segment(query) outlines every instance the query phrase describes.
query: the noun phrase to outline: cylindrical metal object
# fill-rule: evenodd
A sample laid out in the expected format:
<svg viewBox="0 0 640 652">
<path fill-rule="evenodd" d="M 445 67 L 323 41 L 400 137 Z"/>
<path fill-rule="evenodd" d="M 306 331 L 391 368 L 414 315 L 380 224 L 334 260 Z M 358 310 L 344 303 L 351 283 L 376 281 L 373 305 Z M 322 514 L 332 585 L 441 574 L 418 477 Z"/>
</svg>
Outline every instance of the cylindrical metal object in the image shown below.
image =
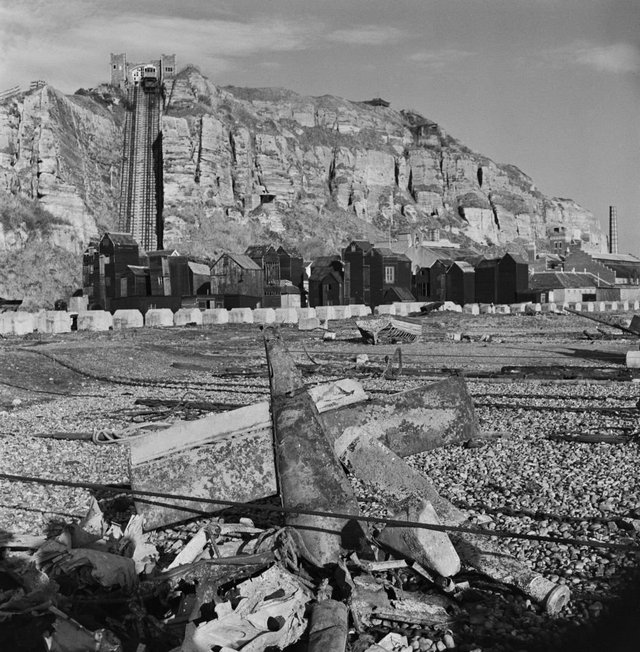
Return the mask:
<svg viewBox="0 0 640 652">
<path fill-rule="evenodd" d="M 283 506 L 290 510 L 302 509 L 353 514 L 357 518 L 359 508 L 352 488 L 325 434 L 317 408 L 276 329 L 265 329 L 265 341 L 271 386 L 277 477 Z M 347 537 L 357 538 L 362 533 L 356 520 L 288 513 L 285 517 L 287 525 L 298 528 L 307 551 L 300 551 L 313 563 L 320 565 L 337 562 L 343 544 L 353 549 L 358 547 L 357 541 L 346 542 Z"/>
<path fill-rule="evenodd" d="M 511 555 L 501 552 L 492 541 L 487 538 L 467 533 L 457 533 L 450 536 L 463 562 L 478 571 L 494 579 L 515 587 L 535 601 L 543 604 L 546 612 L 553 615 L 557 613 L 570 601 L 570 590 L 566 585 L 556 584 L 533 571 Z"/>
<path fill-rule="evenodd" d="M 342 602 L 329 599 L 315 603 L 311 613 L 309 632 L 308 652 L 343 652 L 346 648 L 348 632 L 348 607 Z"/>
</svg>

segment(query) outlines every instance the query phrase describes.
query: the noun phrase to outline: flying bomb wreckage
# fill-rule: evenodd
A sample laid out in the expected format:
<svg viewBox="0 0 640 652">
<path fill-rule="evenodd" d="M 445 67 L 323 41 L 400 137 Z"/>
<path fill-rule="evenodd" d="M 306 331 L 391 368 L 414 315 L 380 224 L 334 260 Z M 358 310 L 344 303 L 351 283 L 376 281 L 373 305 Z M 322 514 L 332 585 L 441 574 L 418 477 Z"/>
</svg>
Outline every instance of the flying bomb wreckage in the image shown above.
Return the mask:
<svg viewBox="0 0 640 652">
<path fill-rule="evenodd" d="M 263 329 L 271 400 L 189 421 L 177 421 L 165 429 L 132 438 L 129 444 L 131 489 L 137 509 L 124 530 L 106 520 L 95 502 L 83 522 L 67 527 L 61 535 L 38 542 L 29 572 L 15 575 L 21 591 L 0 605 L 0 615 L 43 612 L 53 621 L 45 649 L 121 652 L 126 649 L 123 631 L 137 621 L 137 650 L 207 651 L 292 649 L 313 652 L 343 652 L 380 622 L 407 627 L 439 627 L 444 647 L 454 647 L 448 627 L 457 621 L 473 585 L 468 579 L 468 571 L 520 594 L 553 617 L 570 602 L 570 588 L 540 574 L 496 544 L 496 537 L 525 536 L 481 527 L 478 520 L 440 495 L 427 477 L 412 468 L 403 458 L 444 446 L 481 445 L 488 437 L 482 433 L 463 377 L 455 376 L 405 391 L 370 398 L 358 381 L 348 378 L 308 387 L 276 327 Z M 56 583 L 68 583 L 71 576 L 80 584 L 111 591 L 100 599 L 107 602 L 120 595 L 121 619 L 111 618 L 113 628 L 89 628 L 65 614 L 66 598 L 58 592 Z M 170 563 L 162 565 L 157 549 L 148 541 L 148 532 L 191 520 L 198 516 L 208 519 Z M 350 478 L 379 490 L 383 501 L 379 516 L 362 515 Z M 238 512 L 261 510 L 279 517 L 278 526 L 264 530 L 245 517 L 233 524 L 217 516 L 231 507 Z M 393 632 L 357 649 L 372 652 L 408 649 L 406 637 Z M 388 572 L 400 570 L 417 577 L 429 588 L 414 592 L 389 582 Z M 575 545 L 614 545 L 584 539 Z M 565 541 L 556 537 L 530 536 L 531 540 Z M 150 615 L 152 602 L 165 618 Z"/>
</svg>

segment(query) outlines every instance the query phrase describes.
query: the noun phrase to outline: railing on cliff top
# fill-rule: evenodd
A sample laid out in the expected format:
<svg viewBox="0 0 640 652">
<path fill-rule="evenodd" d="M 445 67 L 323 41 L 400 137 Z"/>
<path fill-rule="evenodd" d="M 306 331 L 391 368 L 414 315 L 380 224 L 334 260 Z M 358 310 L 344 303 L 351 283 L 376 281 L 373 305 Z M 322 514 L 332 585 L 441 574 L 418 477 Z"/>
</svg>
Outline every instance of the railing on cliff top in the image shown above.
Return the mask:
<svg viewBox="0 0 640 652">
<path fill-rule="evenodd" d="M 19 85 L 14 86 L 6 90 L 0 91 L 0 101 L 6 100 L 10 98 L 23 92 L 27 92 L 37 90 L 45 86 L 46 82 L 43 80 L 34 80 L 36 81 L 31 81 L 28 87 L 22 87 Z"/>
</svg>

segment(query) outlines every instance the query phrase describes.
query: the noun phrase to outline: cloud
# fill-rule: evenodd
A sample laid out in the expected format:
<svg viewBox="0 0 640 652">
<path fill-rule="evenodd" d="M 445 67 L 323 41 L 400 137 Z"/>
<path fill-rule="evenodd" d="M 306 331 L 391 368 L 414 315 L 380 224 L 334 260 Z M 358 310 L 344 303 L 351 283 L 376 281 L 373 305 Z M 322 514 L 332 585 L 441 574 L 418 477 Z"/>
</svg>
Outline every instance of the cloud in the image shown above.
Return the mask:
<svg viewBox="0 0 640 652">
<path fill-rule="evenodd" d="M 74 86 L 98 83 L 107 77 L 109 52 L 125 52 L 132 61 L 158 56 L 163 52 L 176 52 L 179 66 L 190 61 L 199 63 L 207 73 L 218 74 L 236 67 L 241 59 L 306 49 L 322 26 L 309 21 L 298 21 L 281 18 L 252 16 L 250 20 L 237 20 L 226 17 L 172 17 L 165 14 L 142 14 L 137 12 L 108 14 L 102 11 L 85 12 L 86 4 L 77 0 L 63 0 L 48 7 L 39 0 L 25 0 L 24 3 L 0 4 L 0 41 L 2 49 L 0 77 L 7 78 L 7 85 L 24 82 L 29 79 L 44 78 L 50 83 Z M 42 10 L 32 16 L 35 8 Z"/>
<path fill-rule="evenodd" d="M 619 43 L 606 46 L 600 46 L 583 42 L 576 42 L 568 46 L 547 52 L 546 58 L 555 61 L 559 61 L 566 64 L 580 65 L 588 67 L 599 72 L 619 74 L 623 74 L 640 72 L 640 48 L 627 43 Z"/>
<path fill-rule="evenodd" d="M 340 29 L 329 32 L 326 36 L 326 40 L 353 45 L 380 45 L 398 41 L 405 35 L 402 31 L 392 26 L 386 26 L 367 25 L 359 27 Z"/>
<path fill-rule="evenodd" d="M 415 52 L 407 56 L 407 60 L 412 63 L 427 68 L 434 70 L 441 70 L 450 64 L 459 62 L 473 56 L 473 53 L 465 50 L 450 48 L 437 50 L 426 50 Z"/>
</svg>

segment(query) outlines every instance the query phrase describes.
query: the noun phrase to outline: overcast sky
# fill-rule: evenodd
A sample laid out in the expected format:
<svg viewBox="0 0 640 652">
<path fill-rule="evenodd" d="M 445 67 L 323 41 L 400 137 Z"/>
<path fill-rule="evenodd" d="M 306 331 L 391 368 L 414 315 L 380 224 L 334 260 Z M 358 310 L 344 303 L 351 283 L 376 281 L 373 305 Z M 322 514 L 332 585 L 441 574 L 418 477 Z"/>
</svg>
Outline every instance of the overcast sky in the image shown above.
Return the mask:
<svg viewBox="0 0 640 652">
<path fill-rule="evenodd" d="M 332 94 L 356 100 L 383 97 L 396 109 L 411 108 L 434 120 L 465 144 L 499 162 L 517 164 L 547 195 L 572 198 L 595 214 L 606 230 L 609 204 L 618 206 L 620 250 L 640 254 L 640 0 L 101 0 L 0 0 L 0 90 L 40 78 L 67 93 L 109 80 L 109 52 L 126 52 L 131 62 L 157 57 L 163 52 L 176 54 L 178 67 L 193 62 L 217 85 L 280 86 L 308 95 Z"/>
</svg>

